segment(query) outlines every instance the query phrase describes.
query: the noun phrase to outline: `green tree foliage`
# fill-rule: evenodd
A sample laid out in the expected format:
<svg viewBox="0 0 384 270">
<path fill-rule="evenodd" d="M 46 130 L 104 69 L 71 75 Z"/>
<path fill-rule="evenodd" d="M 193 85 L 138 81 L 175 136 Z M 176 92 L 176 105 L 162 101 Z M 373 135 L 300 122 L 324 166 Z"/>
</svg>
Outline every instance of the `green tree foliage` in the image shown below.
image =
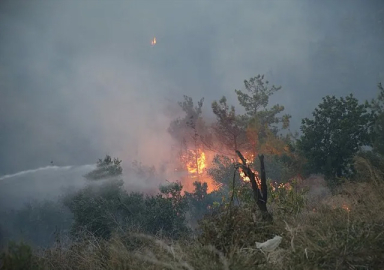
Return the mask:
<svg viewBox="0 0 384 270">
<path fill-rule="evenodd" d="M 260 123 L 260 127 L 263 129 L 267 127 L 275 133 L 277 133 L 278 129 L 277 124 L 281 123 L 283 128 L 287 128 L 289 124 L 290 115 L 286 114 L 280 117 L 277 115 L 284 110 L 284 106 L 277 104 L 268 109 L 269 101 L 269 97 L 282 88 L 273 85 L 269 87 L 269 82 L 264 80 L 264 75 L 258 75 L 250 79 L 249 81 L 245 80 L 244 81 L 246 92 L 242 92 L 241 90 L 235 90 L 238 97 L 239 102 L 244 108 L 246 112 L 248 117 L 252 119 L 256 117 Z M 263 134 L 264 130 L 259 130 Z"/>
<path fill-rule="evenodd" d="M 111 156 L 107 155 L 106 156 L 103 160 L 101 159 L 98 160 L 96 169 L 90 172 L 84 176 L 86 179 L 93 180 L 97 180 L 112 177 L 118 176 L 122 174 L 122 170 L 121 163 L 122 161 L 117 158 L 112 159 Z"/>
<path fill-rule="evenodd" d="M 147 232 L 154 234 L 160 231 L 167 236 L 176 237 L 176 238 L 188 232 L 188 230 L 185 224 L 185 216 L 188 206 L 188 204 L 185 197 L 181 194 L 183 187 L 180 183 L 172 183 L 160 187 L 160 194 L 156 196 L 147 197 L 146 202 L 146 214 L 148 218 L 146 221 L 145 226 Z"/>
<path fill-rule="evenodd" d="M 178 118 L 171 122 L 168 131 L 178 144 L 176 147 L 180 163 L 185 166 L 186 163 L 193 164 L 198 171 L 198 157 L 200 151 L 206 143 L 210 144 L 210 135 L 204 121 L 201 116 L 204 98 L 197 102 L 197 106 L 195 106 L 192 98 L 184 95 L 184 102 L 177 102 L 185 114 L 184 118 Z"/>
<path fill-rule="evenodd" d="M 86 231 L 92 233 L 97 237 L 101 237 L 106 239 L 110 237 L 114 228 L 121 225 L 121 219 L 122 214 L 120 211 L 120 203 L 119 199 L 123 194 L 122 185 L 121 181 L 112 180 L 99 186 L 89 186 L 65 198 L 64 203 L 71 211 L 74 216 L 74 223 L 72 227 L 72 235 L 76 237 L 82 235 Z"/>
<path fill-rule="evenodd" d="M 384 156 L 384 89 L 381 83 L 378 84 L 379 92 L 378 97 L 371 102 L 371 107 L 375 115 L 375 122 L 373 128 L 372 136 L 373 146 L 374 151 Z"/>
<path fill-rule="evenodd" d="M 205 213 L 206 215 L 212 207 L 214 203 L 221 200 L 220 195 L 218 191 L 207 193 L 208 187 L 207 183 L 202 183 L 197 181 L 193 183 L 195 188 L 192 193 L 186 192 L 185 193 L 186 200 L 188 201 L 189 209 L 194 220 L 199 220 L 204 217 Z"/>
<path fill-rule="evenodd" d="M 210 167 L 207 171 L 208 175 L 213 178 L 216 182 L 222 184 L 222 188 L 227 188 L 230 184 L 232 180 L 234 171 L 235 169 L 233 159 L 232 160 L 228 157 L 224 155 L 215 155 L 212 162 Z"/>
<path fill-rule="evenodd" d="M 284 129 L 288 128 L 290 116 L 286 114 L 281 116 L 278 115 L 285 109 L 279 104 L 269 107 L 269 97 L 282 88 L 281 87 L 269 86 L 269 82 L 264 80 L 263 74 L 252 78 L 248 81 L 244 80 L 245 91 L 235 90 L 240 104 L 245 110 L 246 114 L 242 115 L 237 115 L 234 106 L 228 106 L 226 97 L 212 103 L 212 108 L 213 112 L 216 116 L 217 120 L 213 127 L 215 135 L 220 144 L 218 148 L 222 152 L 223 149 L 229 150 L 231 156 L 235 150 L 239 150 L 245 153 L 252 153 L 254 157 L 259 153 L 268 154 L 282 154 L 285 144 L 278 135 L 279 126 Z"/>
<path fill-rule="evenodd" d="M 244 117 L 238 116 L 236 115 L 234 106 L 228 107 L 227 100 L 224 95 L 219 101 L 220 102 L 214 101 L 212 104 L 212 108 L 213 112 L 216 116 L 217 121 L 213 124 L 213 128 L 214 132 L 219 144 L 219 149 L 225 149 L 229 150 L 232 155 L 235 150 L 242 149 L 247 145 L 246 130 L 246 123 Z"/>
<path fill-rule="evenodd" d="M 326 96 L 313 113 L 313 119 L 306 118 L 302 120 L 301 130 L 303 134 L 298 142 L 298 146 L 304 154 L 308 161 L 311 172 L 325 174 L 327 178 L 347 176 L 353 171 L 352 162 L 353 157 L 358 151 L 361 146 L 369 145 L 369 131 L 372 125 L 373 119 L 372 114 L 368 112 L 368 104 L 359 104 L 358 100 L 351 94 L 345 98 L 342 97 L 338 99 L 334 96 Z"/>
<path fill-rule="evenodd" d="M 171 237 L 177 237 L 188 230 L 185 224 L 185 215 L 187 208 L 187 203 L 185 199 L 181 194 L 182 186 L 174 183 L 161 187 L 161 193 L 154 196 L 145 196 L 139 193 L 127 193 L 122 186 L 122 181 L 115 180 L 111 180 L 106 183 L 89 186 L 72 195 L 67 197 L 64 202 L 74 215 L 74 223 L 72 227 L 72 235 L 75 237 L 82 237 L 85 231 L 94 235 L 94 236 L 106 239 L 110 238 L 114 231 L 123 231 L 129 228 L 138 230 L 144 233 L 156 234 L 160 232 L 165 235 Z"/>
<path fill-rule="evenodd" d="M 0 268 L 6 270 L 33 270 L 46 269 L 38 262 L 43 261 L 33 254 L 31 246 L 24 243 L 20 243 L 10 242 L 6 250 L 2 251 L 0 254 Z"/>
<path fill-rule="evenodd" d="M 178 118 L 172 121 L 169 126 L 168 131 L 175 140 L 181 144 L 185 144 L 184 147 L 187 147 L 189 143 L 193 142 L 194 144 L 197 134 L 203 132 L 204 127 L 204 123 L 201 117 L 204 98 L 197 102 L 197 106 L 195 106 L 192 98 L 184 95 L 184 101 L 178 103 L 178 104 L 186 115 L 182 118 Z"/>
</svg>

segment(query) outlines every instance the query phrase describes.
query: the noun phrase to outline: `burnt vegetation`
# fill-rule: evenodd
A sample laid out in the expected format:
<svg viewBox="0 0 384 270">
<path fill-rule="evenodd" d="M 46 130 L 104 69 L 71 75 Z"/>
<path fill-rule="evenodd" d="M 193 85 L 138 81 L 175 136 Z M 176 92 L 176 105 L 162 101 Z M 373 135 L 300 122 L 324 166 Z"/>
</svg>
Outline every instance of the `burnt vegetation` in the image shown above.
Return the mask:
<svg viewBox="0 0 384 270">
<path fill-rule="evenodd" d="M 301 136 L 289 132 L 290 115 L 284 114 L 284 105 L 269 103 L 270 96 L 278 93 L 283 88 L 271 85 L 261 74 L 244 82 L 244 90 L 235 90 L 241 108 L 229 105 L 226 96 L 210 104 L 215 120 L 203 119 L 204 98 L 195 105 L 191 97 L 184 96 L 184 100 L 178 104 L 185 115 L 171 122 L 168 131 L 174 140 L 175 169 L 187 171 L 189 178 L 160 186 L 156 194 L 133 193 L 124 185 L 122 163 L 120 159 L 109 156 L 99 160 L 95 169 L 84 176 L 90 184 L 78 191 L 66 194 L 57 202 L 32 203 L 19 210 L 2 210 L 0 226 L 0 238 L 2 250 L 0 257 L 0 269 L 382 269 L 384 265 L 384 214 L 382 214 L 384 185 L 384 89 L 380 83 L 378 97 L 371 101 L 360 101 L 351 95 L 344 97 L 326 96 L 314 110 L 312 117 L 302 119 Z M 135 161 L 131 166 L 136 174 L 144 179 L 155 177 L 158 173 L 154 167 L 147 167 Z M 272 248 L 267 248 L 259 243 L 281 236 L 281 242 Z M 190 184 L 189 190 L 184 190 L 187 180 Z"/>
</svg>

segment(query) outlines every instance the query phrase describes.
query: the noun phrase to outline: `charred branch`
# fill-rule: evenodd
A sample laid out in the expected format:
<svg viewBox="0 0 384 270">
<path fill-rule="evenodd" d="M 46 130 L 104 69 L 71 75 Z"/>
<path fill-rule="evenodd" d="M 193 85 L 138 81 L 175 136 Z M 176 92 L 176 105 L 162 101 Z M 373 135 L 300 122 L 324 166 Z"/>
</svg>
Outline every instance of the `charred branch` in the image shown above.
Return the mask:
<svg viewBox="0 0 384 270">
<path fill-rule="evenodd" d="M 261 170 L 260 174 L 260 178 L 253 172 L 247 163 L 246 160 L 240 151 L 236 150 L 236 153 L 239 157 L 242 163 L 238 163 L 236 166 L 237 168 L 241 168 L 244 173 L 250 180 L 253 192 L 253 197 L 256 203 L 262 214 L 263 220 L 271 221 L 272 217 L 267 208 L 267 200 L 268 194 L 267 189 L 266 176 L 264 162 L 264 155 L 259 155 L 260 165 Z"/>
</svg>

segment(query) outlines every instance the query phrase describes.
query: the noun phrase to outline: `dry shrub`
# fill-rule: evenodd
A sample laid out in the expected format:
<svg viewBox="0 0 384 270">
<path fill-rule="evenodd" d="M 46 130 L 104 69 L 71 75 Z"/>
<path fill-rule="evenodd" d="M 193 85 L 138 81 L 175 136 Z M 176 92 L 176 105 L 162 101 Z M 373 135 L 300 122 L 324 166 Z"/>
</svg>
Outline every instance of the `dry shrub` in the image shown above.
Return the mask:
<svg viewBox="0 0 384 270">
<path fill-rule="evenodd" d="M 360 165 L 364 165 L 364 170 L 357 166 L 361 181 L 347 182 L 334 192 L 333 197 L 317 177 L 315 183 L 310 183 L 307 209 L 296 215 L 283 215 L 279 212 L 275 212 L 273 224 L 265 224 L 257 219 L 252 218 L 253 209 L 237 208 L 232 211 L 232 215 L 224 212 L 205 220 L 201 225 L 203 232 L 199 240 L 203 243 L 211 243 L 230 256 L 231 263 L 243 263 L 243 269 L 252 268 L 252 261 L 266 269 L 384 269 L 384 179 L 380 169 L 372 166 L 365 160 L 359 160 Z M 284 237 L 279 249 L 274 252 L 263 257 L 254 247 L 255 240 L 261 242 L 273 237 L 275 235 Z M 323 196 L 316 196 L 319 189 Z"/>
<path fill-rule="evenodd" d="M 108 241 L 89 237 L 78 243 L 74 243 L 69 247 L 55 246 L 39 255 L 39 269 L 184 269 L 267 269 L 384 269 L 384 178 L 368 162 L 360 161 L 363 166 L 358 173 L 365 176 L 361 181 L 347 182 L 336 191 L 334 196 L 329 195 L 316 202 L 316 207 L 309 206 L 297 214 L 291 215 L 275 212 L 273 223 L 263 222 L 256 209 L 240 206 L 220 210 L 200 222 L 201 233 L 197 239 L 181 239 L 176 241 L 168 240 L 159 236 L 153 237 L 132 232 L 124 234 L 115 235 Z M 263 242 L 274 237 L 276 235 L 282 236 L 283 240 L 277 250 L 267 253 L 256 248 L 255 242 Z"/>
<path fill-rule="evenodd" d="M 302 217 L 292 220 L 300 229 L 296 236 L 294 243 L 296 252 L 290 252 L 286 259 L 286 265 L 295 265 L 299 269 L 312 269 L 316 266 L 320 269 L 384 269 L 384 211 L 384 197 L 384 178 L 378 178 L 376 173 L 371 173 L 375 168 L 366 167 L 364 182 L 347 182 L 338 190 L 337 194 L 325 200 L 312 212 L 303 213 Z"/>
<path fill-rule="evenodd" d="M 200 242 L 205 245 L 209 244 L 215 246 L 218 250 L 222 251 L 226 254 L 230 254 L 235 249 L 240 249 L 244 248 L 255 247 L 255 241 L 262 242 L 274 237 L 278 233 L 282 233 L 276 221 L 272 223 L 263 221 L 261 216 L 255 208 L 237 207 L 233 206 L 231 209 L 223 210 L 206 218 L 200 222 L 201 235 L 199 237 Z"/>
<path fill-rule="evenodd" d="M 80 243 L 73 244 L 69 249 L 60 247 L 53 248 L 46 251 L 40 255 L 42 269 L 90 269 L 160 269 L 186 269 L 190 270 L 197 269 L 229 269 L 229 264 L 227 258 L 219 251 L 212 246 L 203 246 L 196 242 L 187 242 L 180 240 L 177 242 L 163 238 L 133 233 L 128 233 L 125 235 L 114 235 L 109 241 L 95 238 L 88 238 L 88 240 Z"/>
</svg>

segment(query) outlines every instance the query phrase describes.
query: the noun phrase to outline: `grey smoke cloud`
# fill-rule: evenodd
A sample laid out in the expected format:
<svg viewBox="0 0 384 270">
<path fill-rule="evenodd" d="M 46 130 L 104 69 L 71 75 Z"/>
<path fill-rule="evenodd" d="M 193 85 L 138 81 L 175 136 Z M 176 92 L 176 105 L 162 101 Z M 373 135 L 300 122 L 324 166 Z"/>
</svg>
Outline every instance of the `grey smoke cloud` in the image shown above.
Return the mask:
<svg viewBox="0 0 384 270">
<path fill-rule="evenodd" d="M 171 140 L 166 131 L 170 120 L 180 113 L 176 103 L 185 94 L 197 99 L 205 96 L 204 110 L 208 113 L 212 101 L 226 95 L 233 104 L 238 105 L 233 89 L 243 88 L 242 81 L 260 73 L 265 74 L 269 81 L 284 88 L 271 101 L 285 105 L 287 112 L 293 114 L 292 129 L 298 130 L 301 118 L 308 116 L 325 94 L 345 95 L 351 93 L 362 99 L 375 97 L 377 83 L 384 80 L 384 10 L 382 1 L 172 1 L 85 1 L 1 1 L 0 7 L 0 175 L 48 165 L 51 160 L 57 165 L 89 164 L 108 153 L 128 163 L 135 158 L 158 166 L 169 154 Z M 150 42 L 154 36 L 158 39 L 155 47 Z"/>
</svg>

